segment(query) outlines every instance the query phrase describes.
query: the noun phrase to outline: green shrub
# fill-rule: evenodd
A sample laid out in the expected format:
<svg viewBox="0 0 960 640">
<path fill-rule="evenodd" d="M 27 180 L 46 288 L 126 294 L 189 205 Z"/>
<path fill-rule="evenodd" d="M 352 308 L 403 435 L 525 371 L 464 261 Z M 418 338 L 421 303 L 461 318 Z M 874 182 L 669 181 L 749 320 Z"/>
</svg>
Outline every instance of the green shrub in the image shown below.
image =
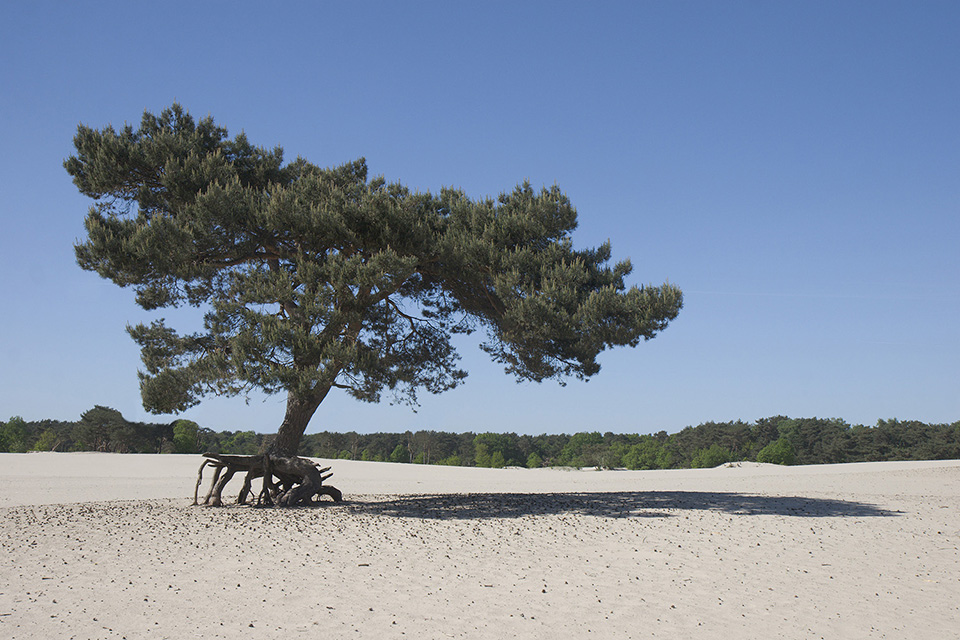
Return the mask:
<svg viewBox="0 0 960 640">
<path fill-rule="evenodd" d="M 663 450 L 661 445 L 653 437 L 647 436 L 641 438 L 640 442 L 631 446 L 622 457 L 623 464 L 629 469 L 634 470 L 641 470 L 657 469 L 661 467 L 658 458 Z"/>
<path fill-rule="evenodd" d="M 794 447 L 788 438 L 784 437 L 780 437 L 779 439 L 769 444 L 759 451 L 757 457 L 757 462 L 785 465 L 789 465 L 794 464 L 796 456 Z"/>
<path fill-rule="evenodd" d="M 693 459 L 691 465 L 694 468 L 711 468 L 716 467 L 733 460 L 733 456 L 731 452 L 718 444 L 714 444 L 707 448 L 698 450 Z"/>
<path fill-rule="evenodd" d="M 199 425 L 195 422 L 184 419 L 180 419 L 175 422 L 173 428 L 174 435 L 173 440 L 175 452 L 182 454 L 189 454 L 198 453 L 198 443 Z"/>
<path fill-rule="evenodd" d="M 389 460 L 390 462 L 401 463 L 409 462 L 409 453 L 406 446 L 402 444 L 398 444 L 390 455 Z"/>
<path fill-rule="evenodd" d="M 46 429 L 40 436 L 33 448 L 36 451 L 53 451 L 60 443 L 56 433 L 49 429 Z"/>
<path fill-rule="evenodd" d="M 27 451 L 27 432 L 25 420 L 18 416 L 14 416 L 5 424 L 0 421 L 0 451 L 19 453 Z"/>
</svg>

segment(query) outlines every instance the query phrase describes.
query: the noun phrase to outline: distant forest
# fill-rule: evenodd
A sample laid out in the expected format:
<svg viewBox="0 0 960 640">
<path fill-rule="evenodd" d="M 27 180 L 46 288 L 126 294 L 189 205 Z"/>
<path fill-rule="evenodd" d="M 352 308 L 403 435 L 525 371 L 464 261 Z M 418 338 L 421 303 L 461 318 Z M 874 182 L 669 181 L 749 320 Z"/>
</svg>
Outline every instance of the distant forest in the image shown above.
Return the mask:
<svg viewBox="0 0 960 640">
<path fill-rule="evenodd" d="M 960 421 L 949 424 L 929 424 L 917 421 L 879 420 L 876 426 L 850 425 L 839 419 L 773 417 L 752 422 L 708 422 L 670 434 L 663 431 L 650 435 L 583 432 L 572 434 L 519 435 L 514 433 L 454 433 L 434 431 L 365 434 L 324 432 L 304 435 L 298 454 L 309 457 L 405 463 L 489 467 L 519 466 L 533 468 L 551 466 L 646 469 L 714 467 L 727 462 L 752 461 L 782 464 L 819 464 L 870 461 L 960 459 Z M 129 422 L 115 409 L 96 405 L 74 422 L 47 420 L 28 422 L 17 416 L 0 425 L 0 452 L 55 451 L 91 451 L 129 453 L 257 453 L 270 437 L 250 431 L 213 431 L 188 420 L 160 423 Z"/>
</svg>

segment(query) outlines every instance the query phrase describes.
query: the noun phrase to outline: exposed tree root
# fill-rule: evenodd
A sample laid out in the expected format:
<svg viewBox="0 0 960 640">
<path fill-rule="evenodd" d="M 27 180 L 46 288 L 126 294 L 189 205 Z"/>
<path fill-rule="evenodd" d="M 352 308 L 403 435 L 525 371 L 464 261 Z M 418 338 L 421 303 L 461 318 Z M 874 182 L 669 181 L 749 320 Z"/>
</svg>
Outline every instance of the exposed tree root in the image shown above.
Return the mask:
<svg viewBox="0 0 960 640">
<path fill-rule="evenodd" d="M 263 477 L 262 487 L 256 499 L 256 506 L 299 506 L 315 504 L 325 495 L 337 502 L 342 501 L 342 493 L 333 486 L 322 484 L 334 474 L 328 472 L 331 467 L 319 468 L 318 464 L 304 458 L 272 456 L 268 454 L 252 455 L 231 455 L 204 453 L 205 459 L 198 470 L 193 504 L 198 505 L 198 495 L 204 468 L 209 465 L 215 469 L 214 477 L 202 504 L 210 506 L 222 506 L 222 491 L 237 472 L 246 472 L 243 486 L 237 498 L 238 504 L 245 504 L 252 491 L 252 480 Z"/>
</svg>

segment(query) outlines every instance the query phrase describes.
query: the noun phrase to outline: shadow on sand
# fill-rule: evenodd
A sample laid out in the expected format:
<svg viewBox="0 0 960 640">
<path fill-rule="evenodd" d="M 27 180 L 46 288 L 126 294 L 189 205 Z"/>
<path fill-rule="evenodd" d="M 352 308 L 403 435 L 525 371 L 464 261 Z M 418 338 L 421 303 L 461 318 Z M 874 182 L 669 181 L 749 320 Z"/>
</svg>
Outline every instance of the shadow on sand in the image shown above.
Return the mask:
<svg viewBox="0 0 960 640">
<path fill-rule="evenodd" d="M 685 511 L 708 510 L 734 515 L 774 515 L 804 517 L 885 517 L 902 515 L 902 512 L 887 510 L 865 503 L 831 499 L 683 491 L 647 492 L 599 492 L 577 493 L 494 493 L 419 495 L 389 497 L 371 496 L 367 499 L 345 502 L 342 507 L 358 513 L 409 518 L 465 520 L 470 519 L 515 518 L 526 516 L 573 514 L 611 518 L 676 516 Z"/>
</svg>

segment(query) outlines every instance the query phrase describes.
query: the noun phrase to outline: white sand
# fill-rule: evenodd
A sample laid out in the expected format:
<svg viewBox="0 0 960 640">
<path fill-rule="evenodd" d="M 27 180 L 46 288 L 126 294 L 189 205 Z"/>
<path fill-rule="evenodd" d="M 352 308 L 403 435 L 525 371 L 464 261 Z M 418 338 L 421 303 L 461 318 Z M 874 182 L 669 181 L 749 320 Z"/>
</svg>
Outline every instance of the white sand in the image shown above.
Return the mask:
<svg viewBox="0 0 960 640">
<path fill-rule="evenodd" d="M 837 465 L 785 468 L 752 464 L 708 470 L 642 472 L 455 468 L 333 461 L 334 484 L 346 494 L 344 504 L 295 510 L 190 507 L 199 456 L 83 454 L 0 454 L 0 638 L 590 638 L 960 638 L 960 461 Z M 239 480 L 224 493 L 235 495 Z"/>
</svg>

